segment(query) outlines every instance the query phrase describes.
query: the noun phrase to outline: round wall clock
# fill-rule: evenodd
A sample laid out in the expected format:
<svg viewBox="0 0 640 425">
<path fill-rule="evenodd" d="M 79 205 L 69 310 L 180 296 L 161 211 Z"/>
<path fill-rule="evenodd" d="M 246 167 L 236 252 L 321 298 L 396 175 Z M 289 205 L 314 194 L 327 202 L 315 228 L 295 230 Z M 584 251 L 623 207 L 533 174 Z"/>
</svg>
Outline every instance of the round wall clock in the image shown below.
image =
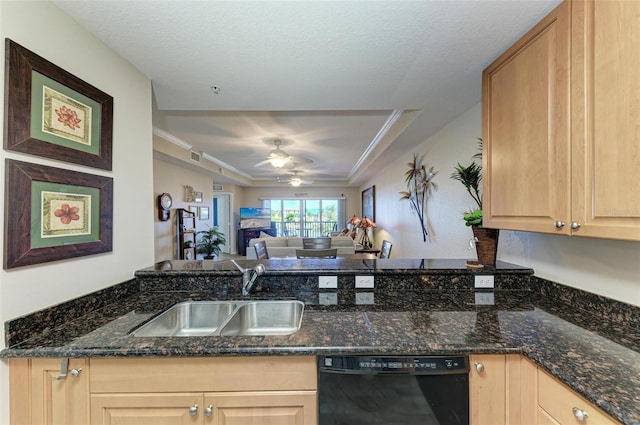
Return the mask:
<svg viewBox="0 0 640 425">
<path fill-rule="evenodd" d="M 158 203 L 159 221 L 165 221 L 169 220 L 170 216 L 170 209 L 172 205 L 172 197 L 167 193 L 163 193 L 158 196 Z"/>
</svg>

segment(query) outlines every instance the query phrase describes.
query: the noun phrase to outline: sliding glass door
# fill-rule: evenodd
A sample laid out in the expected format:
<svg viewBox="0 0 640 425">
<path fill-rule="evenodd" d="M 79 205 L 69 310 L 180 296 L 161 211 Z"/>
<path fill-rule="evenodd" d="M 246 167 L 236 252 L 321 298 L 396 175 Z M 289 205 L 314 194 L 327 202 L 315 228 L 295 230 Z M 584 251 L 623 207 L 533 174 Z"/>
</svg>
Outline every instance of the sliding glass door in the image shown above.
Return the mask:
<svg viewBox="0 0 640 425">
<path fill-rule="evenodd" d="M 263 201 L 263 206 L 271 209 L 272 221 L 275 225 L 278 236 L 299 237 L 312 237 L 329 236 L 334 232 L 342 231 L 344 221 L 343 199 L 269 199 Z"/>
</svg>

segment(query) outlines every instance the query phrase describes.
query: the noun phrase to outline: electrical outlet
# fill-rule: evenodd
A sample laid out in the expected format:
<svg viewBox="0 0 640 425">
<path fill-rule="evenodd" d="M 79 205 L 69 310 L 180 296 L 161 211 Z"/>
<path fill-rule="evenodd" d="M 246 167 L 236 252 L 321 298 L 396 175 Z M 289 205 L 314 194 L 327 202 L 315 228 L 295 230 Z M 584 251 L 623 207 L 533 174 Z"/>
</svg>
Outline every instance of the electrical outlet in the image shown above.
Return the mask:
<svg viewBox="0 0 640 425">
<path fill-rule="evenodd" d="M 338 301 L 338 295 L 337 293 L 329 292 L 318 293 L 318 301 L 320 305 L 337 305 Z"/>
<path fill-rule="evenodd" d="M 365 288 L 374 288 L 374 276 L 372 275 L 367 275 L 365 276 L 356 276 L 355 279 L 355 287 L 356 289 Z"/>
<path fill-rule="evenodd" d="M 494 288 L 494 276 L 492 275 L 476 275 L 475 278 L 475 288 L 479 288 L 492 289 Z"/>
<path fill-rule="evenodd" d="M 357 292 L 355 295 L 355 300 L 357 305 L 373 305 L 374 303 L 374 293 L 372 292 Z"/>
<path fill-rule="evenodd" d="M 475 292 L 475 304 L 478 305 L 494 305 L 494 293 L 492 292 Z"/>
<path fill-rule="evenodd" d="M 319 288 L 322 289 L 336 289 L 338 285 L 337 284 L 337 276 L 319 276 Z"/>
</svg>

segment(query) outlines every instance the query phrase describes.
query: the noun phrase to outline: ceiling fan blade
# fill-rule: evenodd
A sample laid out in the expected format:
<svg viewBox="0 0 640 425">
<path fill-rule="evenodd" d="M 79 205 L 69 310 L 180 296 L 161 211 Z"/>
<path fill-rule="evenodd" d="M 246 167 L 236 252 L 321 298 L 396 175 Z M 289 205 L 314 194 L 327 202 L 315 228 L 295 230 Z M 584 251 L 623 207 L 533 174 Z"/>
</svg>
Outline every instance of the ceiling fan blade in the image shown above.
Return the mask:
<svg viewBox="0 0 640 425">
<path fill-rule="evenodd" d="M 304 164 L 309 164 L 313 163 L 313 160 L 307 158 L 294 156 L 291 156 L 290 159 L 295 165 Z"/>
<path fill-rule="evenodd" d="M 260 167 L 266 165 L 270 163 L 270 159 L 266 159 L 266 160 L 259 162 L 254 165 L 254 167 Z"/>
</svg>

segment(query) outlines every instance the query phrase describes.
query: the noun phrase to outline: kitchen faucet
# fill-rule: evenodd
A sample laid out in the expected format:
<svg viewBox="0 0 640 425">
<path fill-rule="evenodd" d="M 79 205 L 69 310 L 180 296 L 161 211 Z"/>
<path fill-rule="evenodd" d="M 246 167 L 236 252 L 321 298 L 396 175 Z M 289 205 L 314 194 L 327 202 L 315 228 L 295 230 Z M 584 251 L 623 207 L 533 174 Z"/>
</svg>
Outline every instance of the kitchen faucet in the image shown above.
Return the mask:
<svg viewBox="0 0 640 425">
<path fill-rule="evenodd" d="M 264 265 L 260 263 L 255 266 L 255 268 L 243 268 L 234 260 L 230 260 L 243 274 L 242 293 L 243 297 L 248 295 L 256 279 L 259 275 L 263 274 L 266 269 Z"/>
</svg>

